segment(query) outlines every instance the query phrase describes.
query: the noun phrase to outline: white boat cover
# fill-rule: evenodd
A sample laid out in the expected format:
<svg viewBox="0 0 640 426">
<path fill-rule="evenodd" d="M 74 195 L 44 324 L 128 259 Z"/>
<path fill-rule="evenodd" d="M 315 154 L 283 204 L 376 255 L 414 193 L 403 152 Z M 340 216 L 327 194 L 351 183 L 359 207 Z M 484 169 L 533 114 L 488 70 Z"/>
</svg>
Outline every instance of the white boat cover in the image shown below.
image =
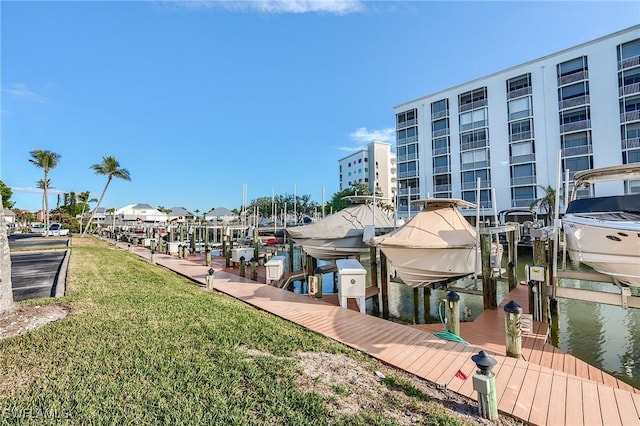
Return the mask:
<svg viewBox="0 0 640 426">
<path fill-rule="evenodd" d="M 374 220 L 374 210 L 372 204 L 354 204 L 312 224 L 298 227 L 288 228 L 286 230 L 290 237 L 294 239 L 310 239 L 327 240 L 338 239 L 346 237 L 362 235 L 366 225 L 375 225 L 376 228 L 393 228 L 394 224 L 392 219 L 388 217 L 384 211 L 378 207 L 375 208 L 375 223 Z"/>
<path fill-rule="evenodd" d="M 477 232 L 458 210 L 457 208 L 440 204 L 426 204 L 422 211 L 403 226 L 387 234 L 374 238 L 371 245 L 382 247 L 425 248 L 463 248 L 474 247 L 477 243 Z"/>
</svg>

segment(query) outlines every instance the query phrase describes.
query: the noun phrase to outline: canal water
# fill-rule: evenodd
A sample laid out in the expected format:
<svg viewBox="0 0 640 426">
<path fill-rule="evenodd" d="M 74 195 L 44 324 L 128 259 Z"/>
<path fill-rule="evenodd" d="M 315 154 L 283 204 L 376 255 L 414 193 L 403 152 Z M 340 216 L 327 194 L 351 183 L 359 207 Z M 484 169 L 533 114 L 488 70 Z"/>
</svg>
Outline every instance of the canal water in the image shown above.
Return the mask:
<svg viewBox="0 0 640 426">
<path fill-rule="evenodd" d="M 601 304 L 563 299 L 558 300 L 559 316 L 554 338 L 550 343 L 568 353 L 602 370 L 635 387 L 640 389 L 640 310 Z M 418 323 L 433 323 L 442 321 L 440 313 L 444 310 L 443 301 L 450 290 L 444 289 L 431 290 L 430 295 L 421 289 L 418 293 L 418 304 L 414 307 L 414 290 L 409 286 L 392 281 L 388 283 L 390 319 L 394 321 L 407 324 Z M 460 298 L 461 320 L 474 320 L 483 310 L 482 295 L 459 293 Z M 562 286 L 602 291 L 614 291 L 618 290 L 611 284 L 579 280 L 564 280 Z M 531 250 L 518 251 L 518 281 L 525 281 L 525 265 L 533 265 Z M 328 273 L 323 276 L 323 293 L 328 294 L 333 292 L 334 273 Z M 497 290 L 498 304 L 508 295 L 508 282 L 499 280 Z M 291 290 L 298 293 L 307 291 L 303 282 L 295 282 Z M 370 260 L 363 257 L 360 262 L 367 271 L 367 279 L 370 280 Z M 294 256 L 295 268 L 300 268 L 301 259 L 296 249 Z M 373 314 L 371 298 L 367 303 L 367 314 Z M 568 261 L 567 268 L 572 267 Z"/>
</svg>

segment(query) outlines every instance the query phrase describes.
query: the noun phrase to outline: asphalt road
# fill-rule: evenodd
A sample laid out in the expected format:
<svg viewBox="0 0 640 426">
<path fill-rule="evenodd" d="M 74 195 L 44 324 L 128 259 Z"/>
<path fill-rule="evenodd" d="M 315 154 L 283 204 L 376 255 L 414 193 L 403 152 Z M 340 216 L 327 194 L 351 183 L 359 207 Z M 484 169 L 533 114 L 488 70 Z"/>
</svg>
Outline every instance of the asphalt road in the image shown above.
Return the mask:
<svg viewBox="0 0 640 426">
<path fill-rule="evenodd" d="M 30 299 L 54 297 L 57 289 L 57 281 L 66 250 L 45 250 L 37 251 L 11 252 L 11 272 L 14 302 Z M 9 237 L 9 248 L 52 248 L 59 247 L 63 249 L 67 247 L 68 237 L 51 237 L 43 238 L 35 234 L 14 234 Z M 59 284 L 64 287 L 64 281 Z"/>
</svg>

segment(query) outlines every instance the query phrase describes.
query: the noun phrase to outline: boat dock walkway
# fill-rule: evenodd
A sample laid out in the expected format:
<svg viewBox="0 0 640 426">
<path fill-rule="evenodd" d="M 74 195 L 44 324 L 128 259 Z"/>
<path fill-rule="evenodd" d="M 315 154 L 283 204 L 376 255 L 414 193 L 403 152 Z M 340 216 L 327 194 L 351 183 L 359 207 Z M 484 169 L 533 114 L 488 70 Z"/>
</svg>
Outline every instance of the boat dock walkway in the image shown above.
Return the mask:
<svg viewBox="0 0 640 426">
<path fill-rule="evenodd" d="M 308 295 L 297 294 L 238 276 L 225 267 L 223 258 L 213 257 L 211 266 L 215 271 L 213 289 L 335 340 L 371 356 L 390 366 L 406 371 L 452 392 L 477 400 L 471 379 L 477 368 L 471 357 L 481 349 L 491 353 L 497 362 L 495 367 L 498 410 L 533 425 L 640 425 L 640 391 L 625 383 L 545 343 L 546 329 L 538 323 L 532 330 L 544 333 L 527 335 L 523 341 L 523 360 L 504 356 L 504 312 L 502 305 L 496 310 L 486 310 L 473 323 L 461 323 L 461 335 L 470 345 L 443 340 L 433 335 L 432 331 L 442 331 L 442 325 L 421 325 L 407 326 L 338 306 Z M 193 255 L 187 260 L 168 255 L 154 254 L 154 262 L 205 286 L 208 268 L 202 255 Z M 526 286 L 518 286 L 504 301 L 516 300 L 526 312 Z M 144 247 L 132 246 L 129 250 L 146 259 L 150 259 L 150 250 Z M 118 243 L 118 247 L 127 250 L 128 244 Z"/>
</svg>

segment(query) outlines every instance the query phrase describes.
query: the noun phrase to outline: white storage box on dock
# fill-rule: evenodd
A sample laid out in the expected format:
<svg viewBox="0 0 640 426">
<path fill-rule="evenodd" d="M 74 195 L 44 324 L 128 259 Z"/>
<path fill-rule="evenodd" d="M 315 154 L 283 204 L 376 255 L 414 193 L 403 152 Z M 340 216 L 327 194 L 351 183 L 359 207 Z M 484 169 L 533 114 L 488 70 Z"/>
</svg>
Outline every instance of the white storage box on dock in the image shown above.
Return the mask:
<svg viewBox="0 0 640 426">
<path fill-rule="evenodd" d="M 266 279 L 266 283 L 268 284 L 272 281 L 278 280 L 283 276 L 284 272 L 284 268 L 285 256 L 273 256 L 269 261 L 265 263 Z"/>
<path fill-rule="evenodd" d="M 169 242 L 168 245 L 168 250 L 169 254 L 174 254 L 178 253 L 178 248 L 181 243 L 179 242 Z"/>
<path fill-rule="evenodd" d="M 335 261 L 338 271 L 338 286 L 340 297 L 349 297 L 353 298 L 360 297 L 365 297 L 366 289 L 366 270 L 356 259 L 340 259 Z"/>
<path fill-rule="evenodd" d="M 236 263 L 240 262 L 240 257 L 244 257 L 245 262 L 247 262 L 251 260 L 254 256 L 254 248 L 250 247 L 245 247 L 241 248 L 233 248 L 232 251 L 231 260 Z"/>
</svg>

